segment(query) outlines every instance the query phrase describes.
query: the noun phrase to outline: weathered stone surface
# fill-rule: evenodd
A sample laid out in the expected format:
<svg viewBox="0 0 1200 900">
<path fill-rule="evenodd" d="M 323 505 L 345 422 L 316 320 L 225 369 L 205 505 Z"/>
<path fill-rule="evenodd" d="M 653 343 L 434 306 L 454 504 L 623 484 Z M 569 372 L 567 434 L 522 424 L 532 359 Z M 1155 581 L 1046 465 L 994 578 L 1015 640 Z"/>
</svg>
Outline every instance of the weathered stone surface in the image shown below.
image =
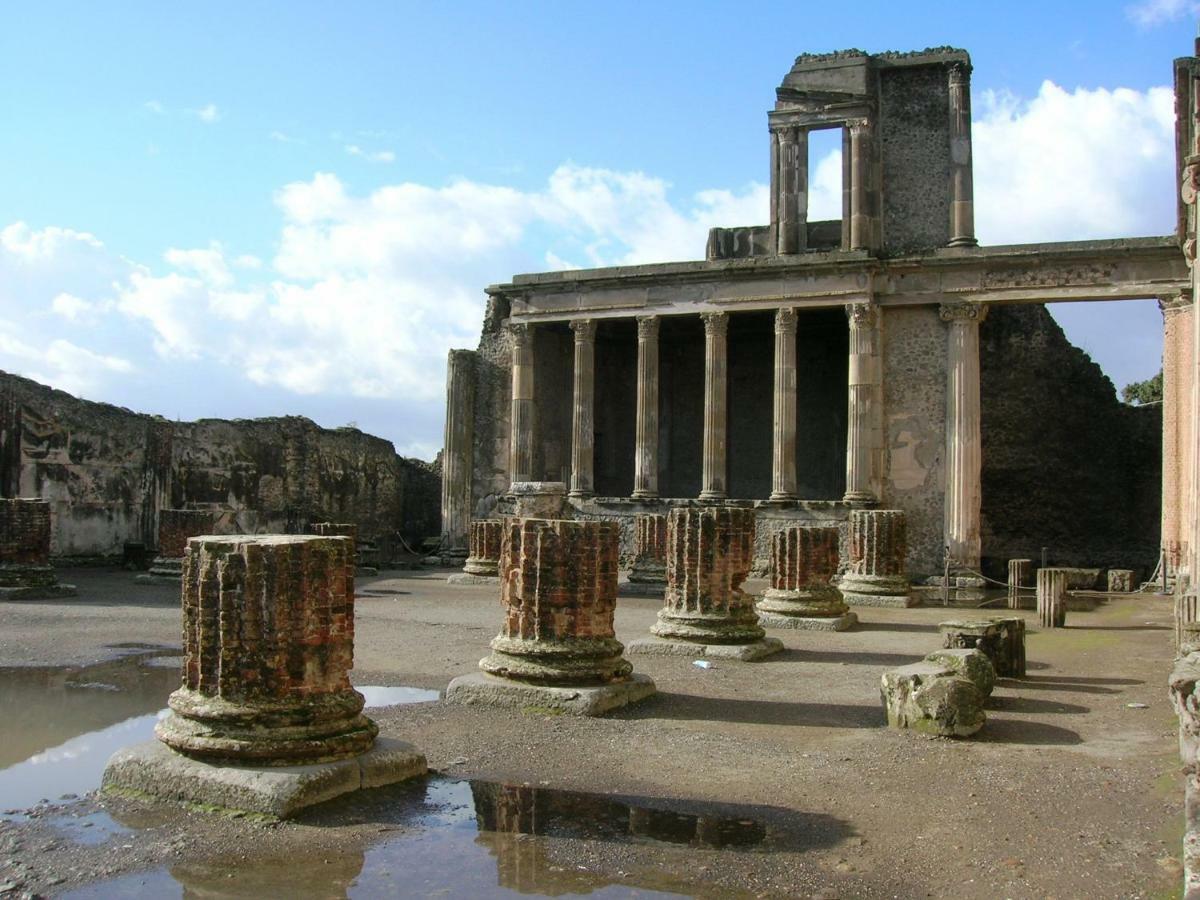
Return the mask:
<svg viewBox="0 0 1200 900">
<path fill-rule="evenodd" d="M 342 536 L 350 539 L 353 552 L 351 557 L 352 575 L 373 575 L 378 574 L 377 568 L 364 564 L 363 554 L 364 544 L 359 541 L 357 524 L 351 523 L 318 522 L 311 525 L 312 534 L 323 536 Z"/>
<path fill-rule="evenodd" d="M 336 760 L 358 755 L 371 747 L 378 728 L 362 714 L 363 696 L 351 687 L 348 674 L 353 662 L 354 608 L 351 543 L 348 538 L 299 535 L 237 536 L 199 536 L 189 540 L 183 578 L 183 685 L 167 701 L 172 713 L 155 728 L 159 739 L 175 750 L 198 758 L 264 765 L 291 765 Z"/>
<path fill-rule="evenodd" d="M 1067 582 L 1067 575 L 1062 569 L 1042 568 L 1037 571 L 1037 608 L 1040 624 L 1045 628 L 1065 627 L 1067 606 L 1066 600 Z"/>
<path fill-rule="evenodd" d="M 997 674 L 989 657 L 979 650 L 958 648 L 936 650 L 926 655 L 925 661 L 949 669 L 972 682 L 986 699 L 993 693 Z"/>
<path fill-rule="evenodd" d="M 197 535 L 213 534 L 217 518 L 216 514 L 211 510 L 191 509 L 160 509 L 159 514 L 158 545 L 158 557 L 176 560 L 180 560 L 185 556 L 188 539 Z"/>
<path fill-rule="evenodd" d="M 986 719 L 983 707 L 984 698 L 975 684 L 943 665 L 927 662 L 920 662 L 885 672 L 881 680 L 881 697 L 889 726 L 914 730 L 927 734 L 951 737 L 967 737 L 979 731 Z"/>
<path fill-rule="evenodd" d="M 1192 652 L 1177 660 L 1168 682 L 1170 700 L 1178 720 L 1179 747 L 1180 757 L 1187 772 L 1195 774 L 1200 763 L 1200 692 L 1197 687 L 1200 682 L 1200 652 Z"/>
<path fill-rule="evenodd" d="M 629 676 L 633 667 L 622 657 L 623 645 L 616 640 L 613 626 L 618 576 L 618 540 L 616 523 L 533 519 L 509 519 L 504 530 L 501 554 L 501 601 L 506 614 L 500 633 L 491 643 L 492 653 L 480 662 L 480 668 L 490 675 L 519 681 L 552 685 L 603 684 Z"/>
<path fill-rule="evenodd" d="M 101 789 L 135 792 L 160 799 L 289 819 L 304 808 L 356 790 L 386 785 L 421 775 L 427 771 L 426 758 L 408 743 L 388 738 L 379 738 L 372 748 L 352 758 L 317 764 L 277 767 L 226 765 L 178 754 L 157 740 L 121 749 L 107 763 Z"/>
<path fill-rule="evenodd" d="M 998 677 L 1022 678 L 1026 677 L 1026 653 L 1025 646 L 1026 624 L 1024 619 L 1018 616 L 1010 617 L 991 617 L 990 621 L 994 623 L 999 631 L 999 639 L 995 646 L 995 654 L 989 654 Z"/>
<path fill-rule="evenodd" d="M 788 627 L 840 631 L 850 627 L 858 620 L 843 601 L 840 591 L 831 582 L 836 575 L 839 564 L 839 530 L 835 527 L 802 528 L 792 527 L 773 532 L 771 542 L 771 586 L 757 604 L 761 624 L 771 627 Z"/>
<path fill-rule="evenodd" d="M 1108 581 L 1107 588 L 1109 593 L 1129 593 L 1134 591 L 1137 586 L 1134 581 L 1134 571 L 1129 569 L 1110 569 L 1108 572 Z"/>
<path fill-rule="evenodd" d="M 1007 607 L 1014 610 L 1022 608 L 1022 597 L 1021 588 L 1028 586 L 1032 577 L 1033 567 L 1032 559 L 1013 559 L 1008 561 L 1007 600 Z"/>
<path fill-rule="evenodd" d="M 848 569 L 841 582 L 841 592 L 847 603 L 876 606 L 912 606 L 917 602 L 911 595 L 905 568 L 907 549 L 905 512 L 898 510 L 852 510 L 849 517 L 850 534 Z"/>
<path fill-rule="evenodd" d="M 525 481 L 512 483 L 510 490 L 514 503 L 514 515 L 520 519 L 531 518 L 553 520 L 562 518 L 567 490 L 563 482 L 536 482 Z"/>
<path fill-rule="evenodd" d="M 469 530 L 469 554 L 464 565 L 464 573 L 481 577 L 498 576 L 504 523 L 498 519 L 472 520 Z"/>
<path fill-rule="evenodd" d="M 610 711 L 642 700 L 656 693 L 655 683 L 647 676 L 635 673 L 605 684 L 560 686 L 528 683 L 497 677 L 480 672 L 456 677 L 447 688 L 446 701 L 454 704 L 509 708 L 541 712 L 545 711 L 587 716 L 598 716 Z"/>
<path fill-rule="evenodd" d="M 644 514 L 636 516 L 634 526 L 634 561 L 627 580 L 631 583 L 649 585 L 661 590 L 666 584 L 667 516 L 658 514 Z"/>
</svg>

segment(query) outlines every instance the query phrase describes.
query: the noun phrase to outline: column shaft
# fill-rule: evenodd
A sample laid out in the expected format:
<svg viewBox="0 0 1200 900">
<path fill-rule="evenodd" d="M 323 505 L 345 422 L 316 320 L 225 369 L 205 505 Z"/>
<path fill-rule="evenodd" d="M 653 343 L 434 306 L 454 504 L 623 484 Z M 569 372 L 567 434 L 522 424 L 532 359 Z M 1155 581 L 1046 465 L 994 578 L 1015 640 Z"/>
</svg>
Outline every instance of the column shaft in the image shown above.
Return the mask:
<svg viewBox="0 0 1200 900">
<path fill-rule="evenodd" d="M 471 482 L 473 447 L 474 399 L 474 352 L 467 350 L 451 350 L 448 357 L 442 484 L 442 542 L 444 550 L 454 551 L 466 549 L 471 512 Z"/>
<path fill-rule="evenodd" d="M 574 360 L 571 479 L 569 495 L 576 497 L 590 496 L 594 490 L 594 355 L 596 324 L 594 320 L 578 320 L 570 323 L 574 334 Z"/>
<path fill-rule="evenodd" d="M 970 65 L 966 63 L 954 63 L 949 70 L 949 96 L 951 177 L 950 246 L 977 246 L 974 230 L 973 199 L 973 175 L 971 142 Z"/>
<path fill-rule="evenodd" d="M 797 499 L 796 451 L 797 447 L 797 396 L 796 341 L 797 318 L 795 308 L 785 307 L 777 310 L 775 321 L 773 448 L 772 491 L 770 499 L 779 501 Z"/>
<path fill-rule="evenodd" d="M 871 249 L 873 235 L 872 206 L 870 192 L 873 181 L 870 170 L 872 163 L 870 124 L 866 121 L 852 123 L 849 127 L 850 137 L 850 219 L 849 223 L 850 239 L 849 250 Z"/>
<path fill-rule="evenodd" d="M 776 212 L 777 253 L 782 254 L 794 254 L 806 248 L 807 227 L 808 176 L 807 171 L 807 130 L 788 125 L 774 133 L 775 143 L 774 164 L 778 167 L 773 183 L 777 193 L 772 205 Z"/>
<path fill-rule="evenodd" d="M 946 488 L 944 512 L 944 537 L 952 562 L 958 567 L 979 569 L 981 548 L 980 527 L 981 491 L 981 421 L 979 367 L 979 325 L 986 314 L 986 308 L 978 304 L 961 303 L 941 306 L 941 317 L 950 324 L 947 357 L 946 458 Z"/>
<path fill-rule="evenodd" d="M 658 498 L 659 374 L 659 318 L 655 316 L 642 316 L 637 318 L 638 340 L 636 429 L 635 446 L 635 473 L 633 497 L 644 499 Z"/>
<path fill-rule="evenodd" d="M 701 317 L 705 328 L 705 388 L 702 481 L 701 499 L 724 499 L 727 495 L 727 341 L 728 313 L 703 313 Z"/>
<path fill-rule="evenodd" d="M 510 438 L 510 482 L 526 482 L 532 480 L 533 455 L 534 373 L 531 331 L 528 325 L 518 324 L 509 327 L 512 344 L 512 388 Z"/>
<path fill-rule="evenodd" d="M 878 342 L 878 311 L 868 303 L 859 303 L 846 306 L 849 322 L 847 470 L 845 500 L 852 502 L 876 502 L 878 497 L 882 449 L 882 386 Z"/>
</svg>

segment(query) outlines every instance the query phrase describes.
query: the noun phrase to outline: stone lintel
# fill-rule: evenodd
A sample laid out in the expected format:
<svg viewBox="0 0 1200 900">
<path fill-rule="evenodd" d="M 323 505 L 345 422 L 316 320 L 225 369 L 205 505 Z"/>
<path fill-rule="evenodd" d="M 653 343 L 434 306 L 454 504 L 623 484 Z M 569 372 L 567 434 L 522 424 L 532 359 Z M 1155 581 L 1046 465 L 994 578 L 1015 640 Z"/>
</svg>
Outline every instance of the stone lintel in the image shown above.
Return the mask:
<svg viewBox="0 0 1200 900">
<path fill-rule="evenodd" d="M 209 810 L 232 810 L 254 813 L 275 818 L 290 818 L 305 808 L 360 789 L 383 786 L 426 774 L 426 758 L 408 743 L 390 738 L 379 738 L 372 749 L 358 756 L 329 763 L 286 767 L 261 767 L 219 764 L 186 757 L 156 740 L 127 747 L 111 756 L 103 776 L 102 790 L 131 792 L 159 799 L 194 805 Z"/>
<path fill-rule="evenodd" d="M 649 676 L 635 673 L 623 679 L 599 685 L 560 687 L 519 682 L 478 672 L 457 677 L 450 682 L 444 698 L 446 703 L 466 705 L 524 709 L 531 711 L 547 711 L 584 716 L 598 716 L 612 710 L 640 701 L 656 693 L 655 684 Z"/>
</svg>

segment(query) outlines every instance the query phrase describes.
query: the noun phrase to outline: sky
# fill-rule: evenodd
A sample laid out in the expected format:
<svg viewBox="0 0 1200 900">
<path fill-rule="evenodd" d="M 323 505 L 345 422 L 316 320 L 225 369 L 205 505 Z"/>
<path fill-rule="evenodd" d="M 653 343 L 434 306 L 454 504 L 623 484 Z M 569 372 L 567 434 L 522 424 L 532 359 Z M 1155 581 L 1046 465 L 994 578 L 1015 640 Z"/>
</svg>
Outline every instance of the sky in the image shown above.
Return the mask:
<svg viewBox="0 0 1200 900">
<path fill-rule="evenodd" d="M 986 4 L 621 2 L 585 3 L 63 3 L 47 0 L 5 8 L 0 45 L 0 367 L 94 400 L 177 419 L 304 414 L 328 428 L 351 424 L 392 441 L 402 454 L 432 459 L 442 444 L 446 350 L 477 345 L 487 286 L 529 271 L 701 258 L 708 227 L 767 222 L 767 111 L 796 54 L 855 47 L 871 52 L 953 44 L 972 53 L 977 234 L 984 244 L 1166 234 L 1174 228 L 1172 58 L 1191 53 L 1200 3 L 1177 1 Z M 1161 360 L 1161 317 L 1153 300 L 1051 307 L 1070 337 L 1101 365 L 1117 387 L 1156 374 Z M 811 218 L 838 217 L 838 148 L 814 142 Z"/>
</svg>

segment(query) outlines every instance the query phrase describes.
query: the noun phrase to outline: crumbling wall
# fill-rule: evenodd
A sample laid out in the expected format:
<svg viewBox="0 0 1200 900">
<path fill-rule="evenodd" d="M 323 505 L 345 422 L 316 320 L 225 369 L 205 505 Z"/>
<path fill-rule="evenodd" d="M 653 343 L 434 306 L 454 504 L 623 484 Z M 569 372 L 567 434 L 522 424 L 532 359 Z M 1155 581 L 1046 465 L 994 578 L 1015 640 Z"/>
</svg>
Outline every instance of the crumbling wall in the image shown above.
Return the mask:
<svg viewBox="0 0 1200 900">
<path fill-rule="evenodd" d="M 126 541 L 158 545 L 158 509 L 196 507 L 223 511 L 228 527 L 249 532 L 302 532 L 314 519 L 355 522 L 364 538 L 391 545 L 398 534 L 412 542 L 438 533 L 440 525 L 440 476 L 432 465 L 396 456 L 391 443 L 350 428 L 327 430 L 302 417 L 179 423 L 81 399 L 16 376 L 0 373 L 0 464 L 5 468 L 0 482 L 6 495 L 41 497 L 51 502 L 53 517 L 52 553 L 57 556 L 119 556 Z"/>
<path fill-rule="evenodd" d="M 1039 558 L 1043 546 L 1054 564 L 1133 568 L 1145 576 L 1153 569 L 1158 552 L 1161 470 L 1161 409 L 1157 406 L 1134 408 L 1120 402 L 1111 382 L 1085 352 L 1071 345 L 1047 309 L 1041 305 L 993 307 L 981 327 L 982 473 L 982 537 L 985 572 L 999 578 L 1009 558 Z"/>
</svg>

